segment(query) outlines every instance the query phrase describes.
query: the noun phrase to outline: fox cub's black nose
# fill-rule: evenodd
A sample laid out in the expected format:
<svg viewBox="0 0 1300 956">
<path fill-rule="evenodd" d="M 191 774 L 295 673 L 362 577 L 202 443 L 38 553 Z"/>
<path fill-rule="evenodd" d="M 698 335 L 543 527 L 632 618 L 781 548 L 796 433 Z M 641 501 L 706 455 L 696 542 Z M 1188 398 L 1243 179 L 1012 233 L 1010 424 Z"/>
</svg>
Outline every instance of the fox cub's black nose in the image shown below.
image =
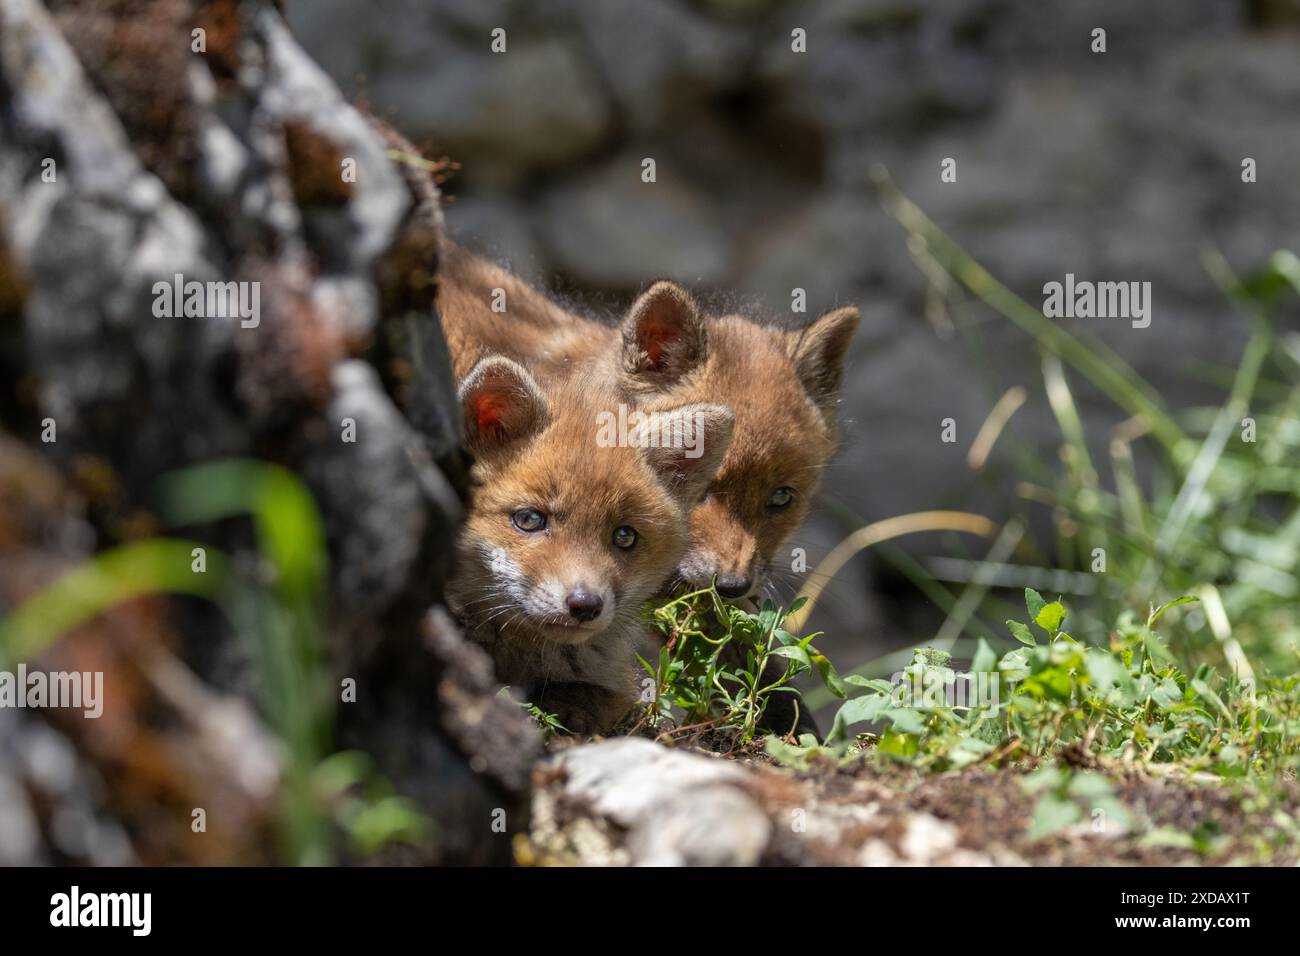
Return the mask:
<svg viewBox="0 0 1300 956">
<path fill-rule="evenodd" d="M 752 586 L 752 581 L 748 578 L 735 574 L 723 574 L 716 577 L 716 589 L 723 598 L 740 598 L 747 594 Z"/>
<path fill-rule="evenodd" d="M 570 591 L 566 598 L 566 604 L 571 616 L 579 622 L 588 622 L 598 618 L 603 608 L 603 601 L 600 596 L 581 588 Z"/>
</svg>

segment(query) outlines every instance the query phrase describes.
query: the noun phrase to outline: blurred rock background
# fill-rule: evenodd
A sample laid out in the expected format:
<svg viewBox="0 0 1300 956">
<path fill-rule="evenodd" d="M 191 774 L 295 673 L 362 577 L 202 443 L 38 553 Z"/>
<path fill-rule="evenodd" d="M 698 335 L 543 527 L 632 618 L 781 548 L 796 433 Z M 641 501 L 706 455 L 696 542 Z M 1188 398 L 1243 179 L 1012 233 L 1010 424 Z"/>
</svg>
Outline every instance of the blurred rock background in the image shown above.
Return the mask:
<svg viewBox="0 0 1300 956">
<path fill-rule="evenodd" d="M 960 329 L 926 316 L 923 280 L 908 256 L 904 234 L 881 208 L 869 170 L 883 162 L 900 187 L 998 277 L 1036 306 L 1050 280 L 1151 281 L 1154 321 L 1144 330 L 1121 320 L 1065 320 L 1071 331 L 1096 333 L 1152 382 L 1173 408 L 1216 398 L 1213 365 L 1233 365 L 1244 342 L 1244 325 L 1200 267 L 1203 248 L 1216 245 L 1236 269 L 1250 271 L 1278 246 L 1300 247 L 1300 5 L 1292 0 L 1194 0 L 1155 8 L 1125 0 L 1060 5 L 1033 0 L 368 0 L 286 0 L 286 14 L 299 40 L 343 88 L 435 155 L 447 154 L 462 167 L 445 186 L 453 235 L 587 307 L 616 315 L 649 281 L 665 275 L 759 314 L 789 317 L 792 288 L 807 289 L 809 316 L 842 302 L 858 303 L 864 318 L 846 382 L 844 447 L 825 488 L 842 509 L 824 508 L 799 540 L 813 565 L 854 521 L 954 505 L 1002 519 L 1010 512 L 1016 475 L 1004 444 L 979 476 L 964 464 L 971 439 L 1002 391 L 1020 383 L 1031 393 L 1012 427 L 1044 461 L 1054 460 L 1059 437 L 1042 394 L 1037 351 L 1024 335 L 979 307 L 957 313 Z M 832 656 L 845 665 L 925 637 L 926 613 L 881 599 L 896 583 L 867 557 L 843 571 L 812 622 L 832 634 Z M 1074 380 L 1098 445 L 1121 415 Z M 940 442 L 940 421 L 957 420 L 957 443 Z M 656 159 L 657 183 L 641 182 L 641 162 Z M 1242 183 L 1244 157 L 1257 161 L 1258 182 Z M 940 163 L 955 158 L 957 182 L 941 182 Z M 490 52 L 495 28 L 506 30 L 506 53 Z M 1096 27 L 1106 29 L 1106 53 L 1090 51 Z M 790 49 L 794 29 L 806 30 L 807 53 Z"/>
</svg>

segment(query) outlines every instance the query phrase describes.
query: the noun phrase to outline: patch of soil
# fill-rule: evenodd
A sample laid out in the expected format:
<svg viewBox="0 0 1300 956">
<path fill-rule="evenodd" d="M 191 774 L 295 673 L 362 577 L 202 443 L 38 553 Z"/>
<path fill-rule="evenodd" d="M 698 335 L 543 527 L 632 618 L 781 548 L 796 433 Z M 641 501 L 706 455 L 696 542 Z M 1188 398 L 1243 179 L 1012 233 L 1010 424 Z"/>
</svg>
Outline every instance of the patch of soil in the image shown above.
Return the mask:
<svg viewBox="0 0 1300 956">
<path fill-rule="evenodd" d="M 871 811 L 865 821 L 840 831 L 830 857 L 843 863 L 874 840 L 882 840 L 906 862 L 899 840 L 910 818 L 920 813 L 954 828 L 957 848 L 967 850 L 994 863 L 1021 863 L 1046 866 L 1234 864 L 1295 865 L 1300 859 L 1294 820 L 1300 807 L 1300 789 L 1292 781 L 1279 781 L 1267 796 L 1253 785 L 1181 774 L 1155 775 L 1130 767 L 1097 769 L 1110 780 L 1114 795 L 1131 816 L 1131 826 L 1096 823 L 1086 809 L 1082 821 L 1044 838 L 1030 841 L 1028 833 L 1038 797 L 1022 785 L 1030 768 L 973 768 L 925 777 L 904 769 L 883 771 L 864 766 L 852 770 L 830 769 L 798 772 L 808 812 L 854 808 Z"/>
<path fill-rule="evenodd" d="M 703 760 L 733 763 L 749 771 L 741 789 L 767 814 L 772 830 L 760 860 L 769 865 L 1014 865 L 1053 866 L 1294 865 L 1300 861 L 1300 827 L 1295 822 L 1300 806 L 1300 786 L 1284 778 L 1266 785 L 1224 780 L 1211 776 L 1094 761 L 1091 772 L 1104 776 L 1129 819 L 1124 821 L 1119 813 L 1101 814 L 1081 800 L 1079 821 L 1038 839 L 1029 836 L 1039 796 L 1024 785 L 1033 763 L 1000 767 L 977 767 L 926 776 L 903 766 L 881 766 L 865 761 L 845 767 L 823 759 L 802 770 L 780 769 L 757 743 L 723 754 L 703 740 L 704 747 L 676 747 Z M 637 862 L 619 840 L 619 828 L 571 794 L 563 794 L 542 767 L 533 780 L 553 818 L 544 846 L 563 848 L 557 856 L 539 852 L 537 845 L 526 848 L 520 862 L 591 863 L 592 833 L 600 832 L 600 862 Z M 578 746 L 572 740 L 552 742 L 549 749 L 558 758 Z M 567 830 L 573 839 L 556 839 Z"/>
</svg>

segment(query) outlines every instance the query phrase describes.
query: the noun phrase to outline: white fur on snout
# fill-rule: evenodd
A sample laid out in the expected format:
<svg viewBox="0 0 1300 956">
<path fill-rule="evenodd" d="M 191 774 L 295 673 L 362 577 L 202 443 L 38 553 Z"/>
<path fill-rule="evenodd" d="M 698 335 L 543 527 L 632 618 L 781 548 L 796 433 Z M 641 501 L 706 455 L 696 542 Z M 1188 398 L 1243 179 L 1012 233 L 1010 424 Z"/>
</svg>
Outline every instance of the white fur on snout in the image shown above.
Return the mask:
<svg viewBox="0 0 1300 956">
<path fill-rule="evenodd" d="M 488 547 L 483 549 L 485 564 L 494 584 L 500 587 L 507 597 L 531 617 L 545 619 L 557 624 L 569 620 L 570 614 L 566 599 L 573 587 L 556 579 L 548 579 L 534 584 L 504 548 Z M 575 637 L 583 639 L 604 629 L 614 617 L 615 599 L 611 589 L 605 587 L 596 590 L 602 600 L 602 612 L 593 620 L 574 626 Z"/>
<path fill-rule="evenodd" d="M 525 604 L 526 609 L 539 616 L 552 617 L 564 619 L 569 618 L 570 612 L 567 603 L 567 597 L 576 585 L 567 584 L 556 579 L 549 579 L 541 582 L 531 589 L 529 599 Z M 614 596 L 609 588 L 592 589 L 586 588 L 595 592 L 602 600 L 602 607 L 598 616 L 590 621 L 581 623 L 581 627 L 584 631 L 591 632 L 602 630 L 609 622 L 613 615 L 614 607 Z"/>
</svg>

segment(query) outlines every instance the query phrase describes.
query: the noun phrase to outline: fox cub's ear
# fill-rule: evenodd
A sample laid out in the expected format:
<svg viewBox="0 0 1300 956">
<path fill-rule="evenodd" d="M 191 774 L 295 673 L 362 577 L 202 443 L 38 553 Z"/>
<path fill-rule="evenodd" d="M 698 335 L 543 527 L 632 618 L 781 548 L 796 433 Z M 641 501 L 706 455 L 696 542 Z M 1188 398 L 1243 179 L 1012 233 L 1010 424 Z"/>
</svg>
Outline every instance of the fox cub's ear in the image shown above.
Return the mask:
<svg viewBox="0 0 1300 956">
<path fill-rule="evenodd" d="M 477 363 L 462 382 L 459 391 L 467 443 L 474 453 L 480 455 L 511 446 L 534 435 L 544 428 L 550 416 L 546 399 L 530 373 L 516 362 L 501 356 L 490 356 Z"/>
<path fill-rule="evenodd" d="M 846 306 L 824 314 L 803 330 L 787 332 L 791 346 L 791 356 L 798 376 L 807 393 L 828 418 L 833 419 L 843 377 L 844 365 L 852 337 L 859 323 L 859 314 L 856 307 Z"/>
<path fill-rule="evenodd" d="M 623 371 L 634 386 L 646 391 L 664 390 L 705 361 L 707 354 L 707 336 L 704 322 L 689 291 L 669 281 L 658 281 L 637 299 L 622 324 L 623 352 Z"/>
<path fill-rule="evenodd" d="M 730 443 L 735 416 L 728 406 L 704 403 L 698 403 L 656 413 L 641 426 L 636 445 L 644 449 L 647 460 L 671 492 L 687 507 L 692 507 L 700 500 L 721 464 Z"/>
</svg>

